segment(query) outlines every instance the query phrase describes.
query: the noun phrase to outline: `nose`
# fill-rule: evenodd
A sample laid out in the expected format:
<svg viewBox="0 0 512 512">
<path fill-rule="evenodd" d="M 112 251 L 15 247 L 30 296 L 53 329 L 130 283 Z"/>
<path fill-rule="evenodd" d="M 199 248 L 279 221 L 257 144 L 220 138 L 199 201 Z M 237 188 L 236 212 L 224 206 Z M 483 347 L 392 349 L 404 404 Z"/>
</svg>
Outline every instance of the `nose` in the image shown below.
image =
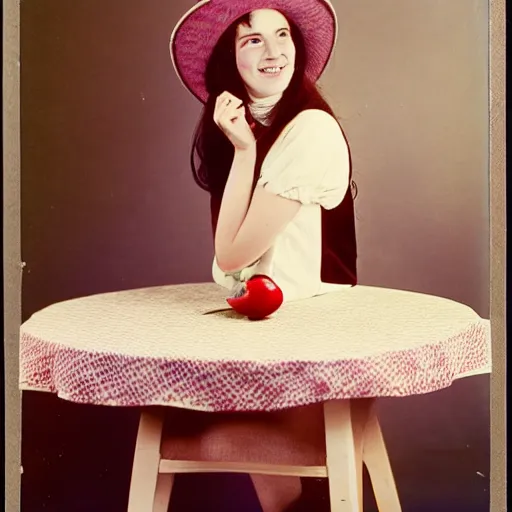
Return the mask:
<svg viewBox="0 0 512 512">
<path fill-rule="evenodd" d="M 266 46 L 266 55 L 268 59 L 276 59 L 280 56 L 281 52 L 279 46 L 276 41 L 272 40 L 268 40 Z"/>
</svg>

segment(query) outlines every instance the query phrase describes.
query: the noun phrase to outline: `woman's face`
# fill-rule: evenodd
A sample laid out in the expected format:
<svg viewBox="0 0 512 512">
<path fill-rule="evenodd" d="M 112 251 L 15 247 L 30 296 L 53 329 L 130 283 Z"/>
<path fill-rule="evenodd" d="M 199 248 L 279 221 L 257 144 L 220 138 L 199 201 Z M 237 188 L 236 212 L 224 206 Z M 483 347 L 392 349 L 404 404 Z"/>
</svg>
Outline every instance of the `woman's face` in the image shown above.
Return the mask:
<svg viewBox="0 0 512 512">
<path fill-rule="evenodd" d="M 264 98 L 283 93 L 289 85 L 295 69 L 295 46 L 291 37 L 289 24 L 285 17 L 279 12 L 271 9 L 262 9 L 251 12 L 251 26 L 239 25 L 236 38 L 236 62 L 238 71 L 252 99 Z"/>
</svg>

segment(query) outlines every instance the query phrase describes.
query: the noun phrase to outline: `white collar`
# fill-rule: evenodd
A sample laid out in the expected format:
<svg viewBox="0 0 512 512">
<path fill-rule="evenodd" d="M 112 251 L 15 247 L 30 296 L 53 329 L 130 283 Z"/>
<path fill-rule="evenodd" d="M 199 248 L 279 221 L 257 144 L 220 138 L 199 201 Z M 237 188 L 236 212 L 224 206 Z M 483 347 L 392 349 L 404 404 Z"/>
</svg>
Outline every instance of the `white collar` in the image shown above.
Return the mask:
<svg viewBox="0 0 512 512">
<path fill-rule="evenodd" d="M 251 98 L 251 102 L 249 105 L 249 109 L 254 119 L 267 127 L 270 123 L 269 114 L 277 103 L 282 97 L 282 93 L 264 98 Z"/>
</svg>

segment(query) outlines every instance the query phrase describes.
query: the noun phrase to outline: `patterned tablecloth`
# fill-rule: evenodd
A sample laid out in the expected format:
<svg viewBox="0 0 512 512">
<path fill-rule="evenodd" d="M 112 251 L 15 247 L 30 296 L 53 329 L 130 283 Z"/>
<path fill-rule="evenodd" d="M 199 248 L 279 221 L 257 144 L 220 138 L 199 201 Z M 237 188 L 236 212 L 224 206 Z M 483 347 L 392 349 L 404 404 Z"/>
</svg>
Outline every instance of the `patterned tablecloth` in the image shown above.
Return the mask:
<svg viewBox="0 0 512 512">
<path fill-rule="evenodd" d="M 412 395 L 435 391 L 449 386 L 455 379 L 478 373 L 491 372 L 490 324 L 467 306 L 444 298 L 417 293 L 361 285 L 310 299 L 287 303 L 271 318 L 255 322 L 240 317 L 233 311 L 211 312 L 226 307 L 223 289 L 210 283 L 147 288 L 96 295 L 54 304 L 38 312 L 22 325 L 20 337 L 20 389 L 52 392 L 64 399 L 76 402 L 118 406 L 164 405 L 207 411 L 269 411 L 334 399 Z"/>
</svg>

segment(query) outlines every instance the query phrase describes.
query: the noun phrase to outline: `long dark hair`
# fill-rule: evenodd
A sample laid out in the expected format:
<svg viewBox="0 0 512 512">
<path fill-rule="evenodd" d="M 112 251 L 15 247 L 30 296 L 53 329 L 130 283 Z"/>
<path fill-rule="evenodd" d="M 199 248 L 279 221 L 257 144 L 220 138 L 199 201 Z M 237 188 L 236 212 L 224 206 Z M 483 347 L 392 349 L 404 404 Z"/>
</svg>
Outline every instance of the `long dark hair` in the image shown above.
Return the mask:
<svg viewBox="0 0 512 512">
<path fill-rule="evenodd" d="M 231 24 L 221 36 L 210 57 L 205 74 L 205 82 L 209 97 L 203 109 L 202 115 L 195 131 L 190 159 L 194 179 L 201 188 L 217 198 L 221 197 L 228 177 L 234 153 L 233 145 L 216 125 L 213 119 L 216 97 L 226 90 L 243 101 L 244 105 L 248 105 L 250 99 L 236 65 L 235 46 L 237 27 L 241 24 L 250 25 L 251 16 L 249 12 Z M 255 172 L 255 183 L 265 156 L 283 129 L 297 114 L 306 109 L 319 109 L 328 113 L 338 121 L 333 111 L 321 94 L 316 84 L 307 79 L 305 72 L 307 61 L 307 54 L 302 34 L 295 24 L 289 20 L 291 35 L 296 51 L 295 70 L 289 85 L 272 111 L 272 121 L 269 127 L 258 125 L 255 134 L 257 141 L 257 156 Z M 351 186 L 357 196 L 357 188 L 350 174 Z M 196 155 L 199 159 L 199 167 L 195 162 Z M 247 109 L 245 114 L 250 115 Z"/>
</svg>

